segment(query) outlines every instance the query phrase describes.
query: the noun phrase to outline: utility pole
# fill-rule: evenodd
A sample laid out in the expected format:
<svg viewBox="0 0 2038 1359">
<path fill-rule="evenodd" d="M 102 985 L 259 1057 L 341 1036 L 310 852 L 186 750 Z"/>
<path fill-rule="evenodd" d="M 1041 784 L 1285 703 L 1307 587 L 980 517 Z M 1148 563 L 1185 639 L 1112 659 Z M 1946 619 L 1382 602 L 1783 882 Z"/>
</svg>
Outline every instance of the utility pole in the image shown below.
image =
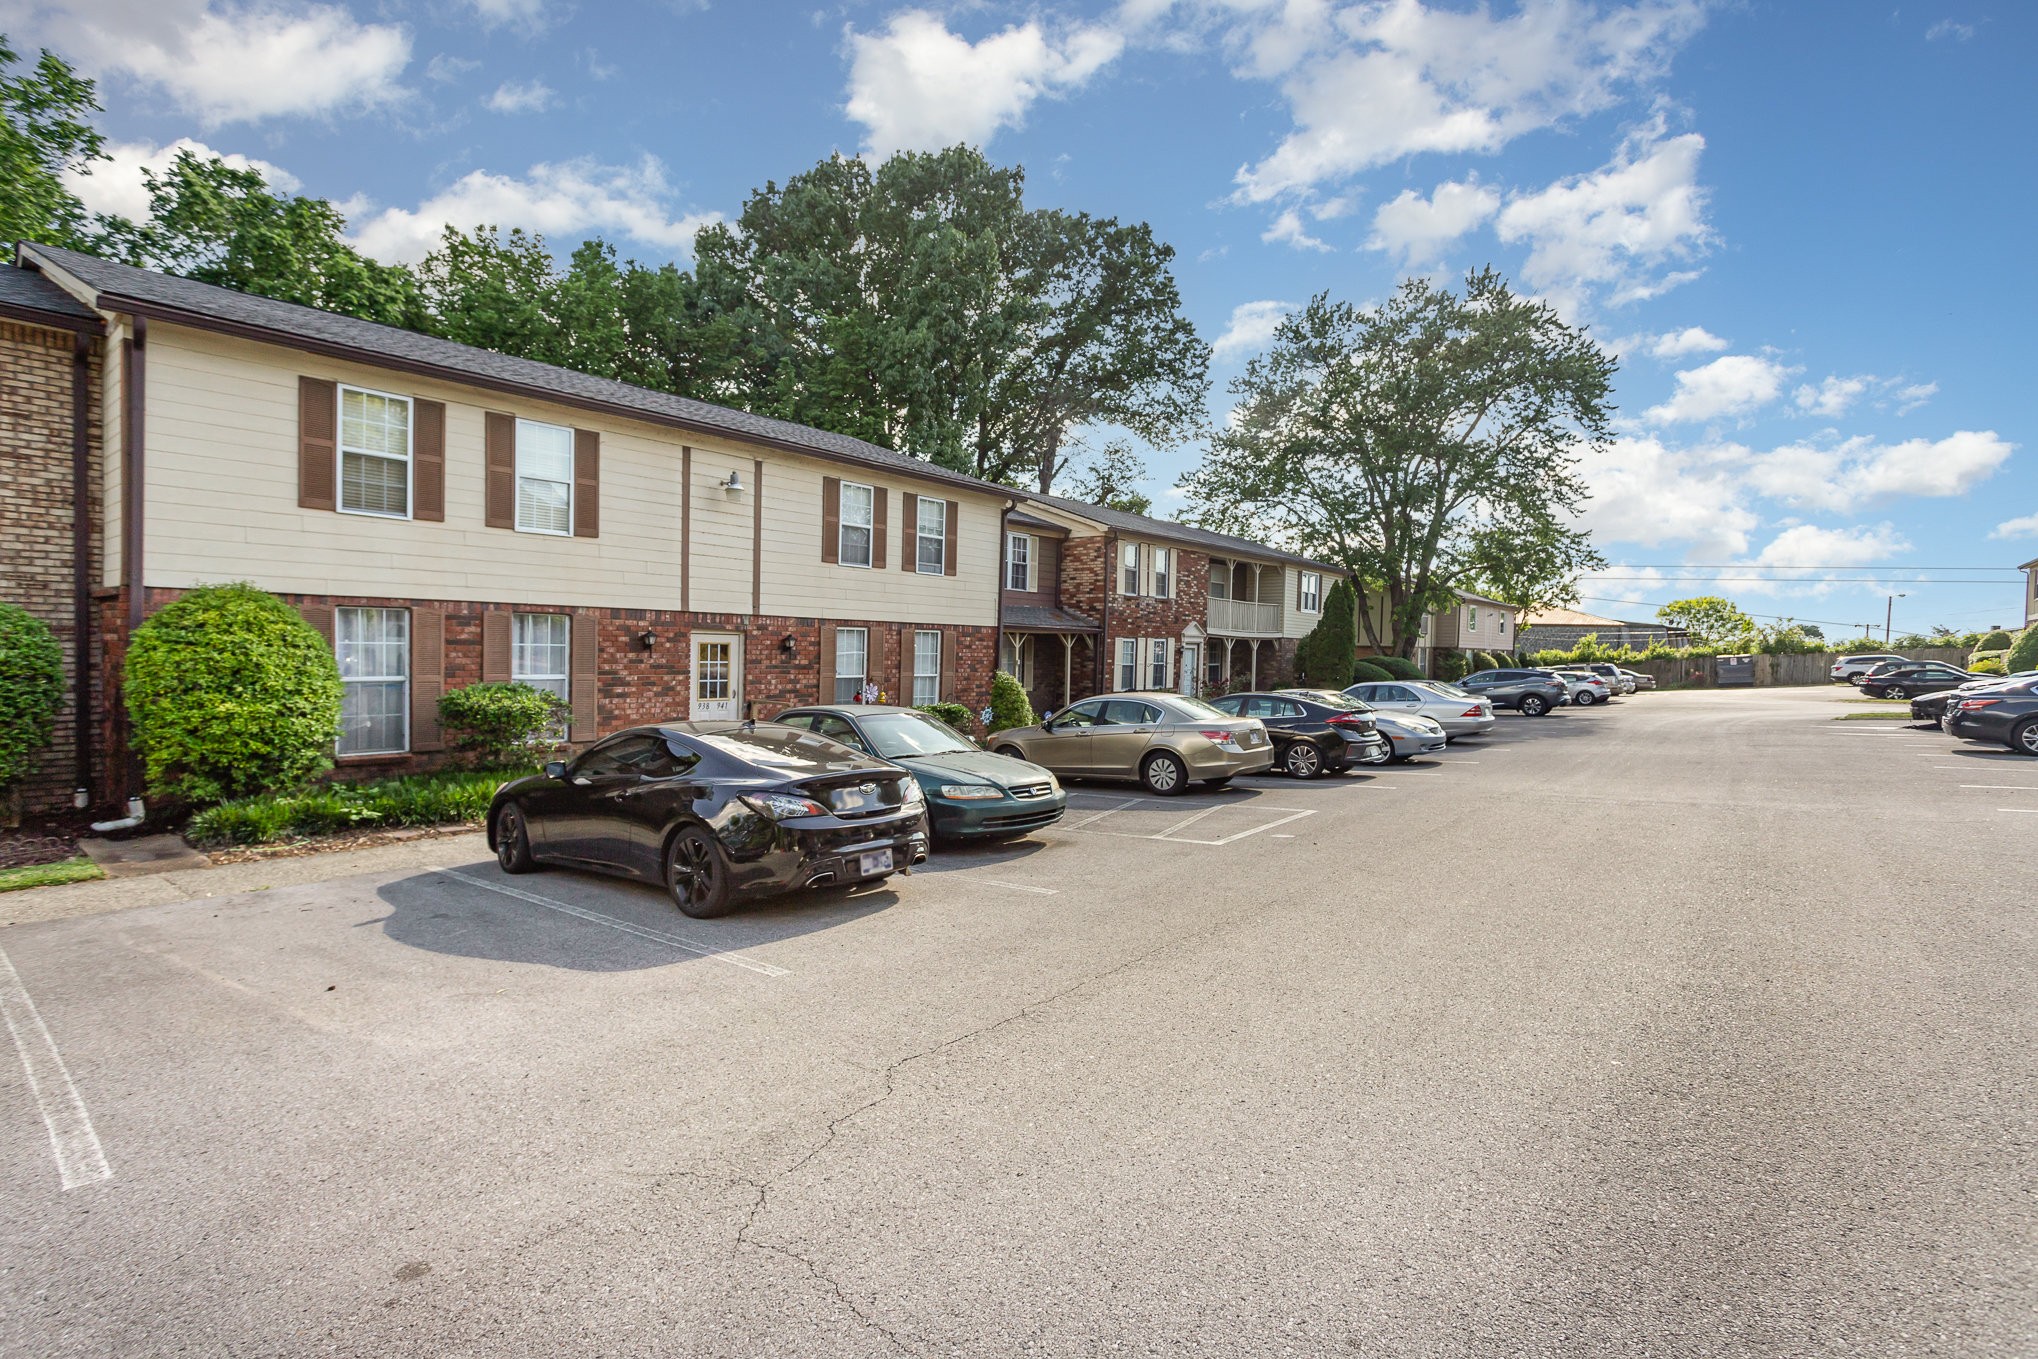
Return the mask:
<svg viewBox="0 0 2038 1359">
<path fill-rule="evenodd" d="M 1900 592 L 1886 597 L 1885 646 L 1889 647 L 1891 639 L 1891 625 L 1893 617 L 1893 604 L 1895 598 L 1907 597 L 1907 592 Z"/>
</svg>

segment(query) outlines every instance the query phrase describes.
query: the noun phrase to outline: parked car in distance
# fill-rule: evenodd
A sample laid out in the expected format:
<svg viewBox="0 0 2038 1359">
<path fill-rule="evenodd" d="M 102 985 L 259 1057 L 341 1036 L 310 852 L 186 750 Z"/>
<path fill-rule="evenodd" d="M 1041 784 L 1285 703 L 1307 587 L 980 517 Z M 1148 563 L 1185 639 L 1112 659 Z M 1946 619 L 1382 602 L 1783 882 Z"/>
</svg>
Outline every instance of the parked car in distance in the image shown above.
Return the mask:
<svg viewBox="0 0 2038 1359">
<path fill-rule="evenodd" d="M 728 721 L 654 724 L 630 728 L 597 742 L 572 760 L 548 762 L 542 773 L 507 782 L 493 796 L 487 822 L 488 843 L 505 873 L 525 873 L 542 864 L 557 864 L 663 883 L 681 912 L 700 919 L 721 915 L 741 901 L 807 887 L 877 882 L 928 857 L 925 803 L 918 782 L 905 769 L 808 731 L 775 724 Z"/>
<path fill-rule="evenodd" d="M 1861 653 L 1839 656 L 1830 668 L 1830 676 L 1833 681 L 1856 681 L 1874 667 L 1882 664 L 1903 662 L 1907 659 L 1890 653 Z"/>
<path fill-rule="evenodd" d="M 1608 682 L 1609 687 L 1618 695 L 1624 696 L 1633 694 L 1636 690 L 1633 676 L 1615 664 L 1603 663 L 1583 663 L 1578 667 L 1599 675 Z"/>
<path fill-rule="evenodd" d="M 895 763 L 914 773 L 926 800 L 931 832 L 936 840 L 1007 838 L 1026 834 L 1062 819 L 1068 798 L 1051 772 L 1040 766 L 984 750 L 939 719 L 917 709 L 882 705 L 824 705 L 790 710 L 774 719 L 780 724 L 808 730 Z"/>
<path fill-rule="evenodd" d="M 1389 742 L 1392 761 L 1405 762 L 1417 756 L 1442 753 L 1447 747 L 1448 737 L 1442 726 L 1433 719 L 1418 714 L 1369 709 L 1377 730 Z M 1294 689 L 1276 692 L 1312 698 L 1323 702 L 1340 701 L 1365 707 L 1362 701 L 1334 691 Z"/>
<path fill-rule="evenodd" d="M 2014 687 L 2018 681 L 2038 678 L 2038 670 L 2028 670 L 2009 675 L 1979 677 L 1949 689 L 1939 690 L 1913 697 L 1910 701 L 1910 714 L 1914 721 L 1938 725 L 1945 716 L 1950 701 L 1978 692 Z"/>
<path fill-rule="evenodd" d="M 1561 680 L 1545 671 L 1525 669 L 1496 669 L 1474 672 L 1455 683 L 1466 692 L 1490 702 L 1497 708 L 1513 709 L 1527 716 L 1542 716 L 1570 701 L 1569 687 Z"/>
<path fill-rule="evenodd" d="M 1492 729 L 1496 721 L 1491 701 L 1454 686 L 1438 682 L 1402 681 L 1362 682 L 1347 687 L 1343 693 L 1359 700 L 1378 712 L 1416 714 L 1430 718 L 1442 726 L 1448 739 L 1484 735 Z"/>
<path fill-rule="evenodd" d="M 1235 717 L 1199 699 L 1163 692 L 1103 694 L 1069 705 L 1038 726 L 999 731 L 990 740 L 994 752 L 1032 762 L 1060 775 L 1139 780 L 1152 794 L 1182 794 L 1193 780 L 1219 788 L 1238 775 L 1262 772 L 1273 765 L 1274 748 L 1261 721 Z"/>
<path fill-rule="evenodd" d="M 1977 676 L 1963 669 L 1938 662 L 1924 662 L 1873 671 L 1862 680 L 1860 688 L 1865 695 L 1879 698 L 1906 699 L 1918 694 L 1955 686 L 1984 676 Z"/>
<path fill-rule="evenodd" d="M 1621 674 L 1630 681 L 1633 687 L 1632 692 L 1654 690 L 1659 686 L 1655 677 L 1645 672 L 1639 672 L 1622 669 Z"/>
<path fill-rule="evenodd" d="M 2022 680 L 2011 686 L 1969 694 L 1949 703 L 1943 726 L 1948 733 L 1964 740 L 1999 743 L 2020 754 L 2038 756 L 2038 681 Z"/>
<path fill-rule="evenodd" d="M 1556 667 L 1545 671 L 1561 679 L 1568 687 L 1571 704 L 1581 707 L 1588 707 L 1597 703 L 1608 702 L 1614 697 L 1614 691 L 1604 678 L 1587 670 L 1562 667 Z"/>
<path fill-rule="evenodd" d="M 1376 728 L 1375 715 L 1363 704 L 1338 695 L 1333 703 L 1330 696 L 1299 692 L 1234 693 L 1211 700 L 1211 705 L 1226 713 L 1261 720 L 1275 748 L 1274 767 L 1296 778 L 1307 779 L 1343 771 L 1352 764 L 1382 764 L 1394 757 L 1390 741 Z"/>
</svg>

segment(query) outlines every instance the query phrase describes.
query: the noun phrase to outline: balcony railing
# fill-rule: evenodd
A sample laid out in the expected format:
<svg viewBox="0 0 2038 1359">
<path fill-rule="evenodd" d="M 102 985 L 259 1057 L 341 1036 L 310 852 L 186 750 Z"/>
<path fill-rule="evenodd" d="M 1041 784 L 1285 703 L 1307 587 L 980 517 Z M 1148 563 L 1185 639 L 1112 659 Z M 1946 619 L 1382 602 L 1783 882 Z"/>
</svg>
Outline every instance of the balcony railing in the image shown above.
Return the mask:
<svg viewBox="0 0 2038 1359">
<path fill-rule="evenodd" d="M 1208 631 L 1214 635 L 1238 637 L 1278 637 L 1281 631 L 1280 608 L 1278 604 L 1213 598 L 1209 602 Z"/>
</svg>

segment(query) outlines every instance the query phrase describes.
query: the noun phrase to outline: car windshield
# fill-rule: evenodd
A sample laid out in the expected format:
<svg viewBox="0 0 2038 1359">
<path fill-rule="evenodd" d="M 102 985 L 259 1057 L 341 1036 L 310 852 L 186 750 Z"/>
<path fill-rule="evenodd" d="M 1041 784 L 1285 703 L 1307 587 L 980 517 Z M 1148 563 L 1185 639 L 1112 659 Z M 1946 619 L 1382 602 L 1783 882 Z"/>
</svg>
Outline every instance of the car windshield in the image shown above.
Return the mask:
<svg viewBox="0 0 2038 1359">
<path fill-rule="evenodd" d="M 1421 682 L 1417 687 L 1446 695 L 1455 698 L 1468 698 L 1473 697 L 1470 693 L 1454 683 L 1438 680 Z"/>
<path fill-rule="evenodd" d="M 738 728 L 712 733 L 693 732 L 685 734 L 685 739 L 718 750 L 739 760 L 762 766 L 790 769 L 836 766 L 856 767 L 866 764 L 866 757 L 842 744 L 809 731 L 773 724 L 761 724 L 753 728 Z"/>
<path fill-rule="evenodd" d="M 1370 705 L 1350 695 L 1327 691 L 1287 690 L 1281 692 L 1340 711 L 1369 713 L 1373 711 Z"/>
<path fill-rule="evenodd" d="M 1236 718 L 1236 714 L 1226 712 L 1201 699 L 1187 696 L 1169 696 L 1167 700 L 1176 710 L 1192 718 L 1210 718 L 1228 719 Z"/>
<path fill-rule="evenodd" d="M 943 722 L 928 715 L 905 713 L 860 715 L 859 723 L 867 739 L 877 754 L 894 759 L 970 752 L 975 749 L 969 741 Z"/>
</svg>

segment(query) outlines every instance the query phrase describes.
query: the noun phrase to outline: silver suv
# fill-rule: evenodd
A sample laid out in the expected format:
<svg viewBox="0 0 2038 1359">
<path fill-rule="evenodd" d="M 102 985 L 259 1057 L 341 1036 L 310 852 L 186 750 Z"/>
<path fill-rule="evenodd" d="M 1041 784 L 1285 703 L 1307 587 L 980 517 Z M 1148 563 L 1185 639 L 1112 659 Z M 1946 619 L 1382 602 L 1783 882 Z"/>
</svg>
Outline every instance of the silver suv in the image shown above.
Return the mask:
<svg viewBox="0 0 2038 1359">
<path fill-rule="evenodd" d="M 1831 680 L 1838 682 L 1856 682 L 1872 668 L 1886 663 L 1901 662 L 1907 659 L 1890 653 L 1862 653 L 1839 656 L 1829 671 Z"/>
</svg>

